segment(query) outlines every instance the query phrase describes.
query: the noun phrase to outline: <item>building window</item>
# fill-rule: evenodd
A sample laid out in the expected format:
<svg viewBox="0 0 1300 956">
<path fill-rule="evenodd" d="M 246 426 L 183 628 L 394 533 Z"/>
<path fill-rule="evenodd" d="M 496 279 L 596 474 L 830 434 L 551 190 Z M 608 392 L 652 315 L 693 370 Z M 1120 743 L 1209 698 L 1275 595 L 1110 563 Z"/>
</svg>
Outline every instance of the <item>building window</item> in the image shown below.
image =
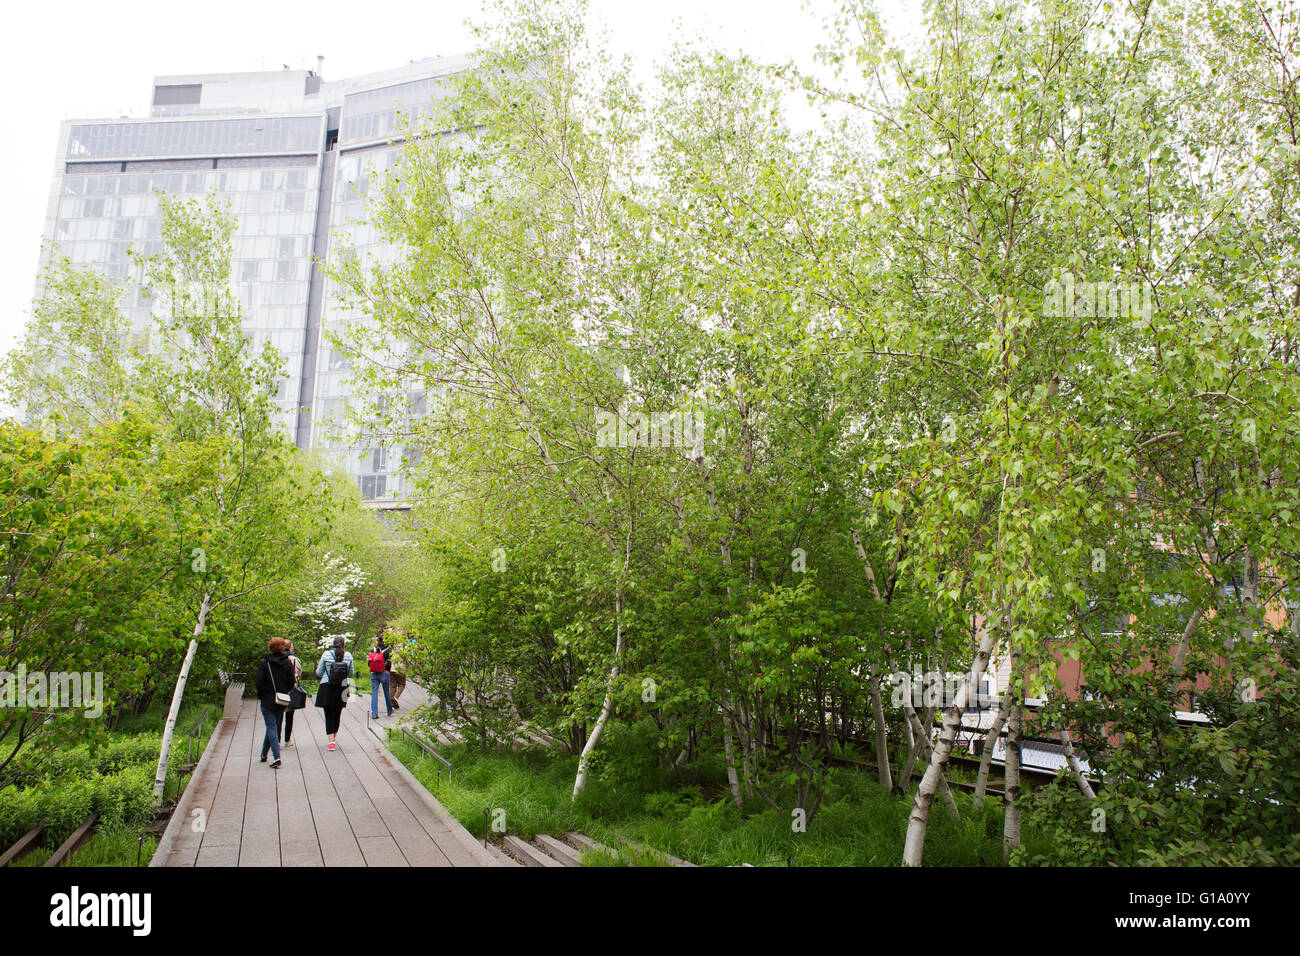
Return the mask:
<svg viewBox="0 0 1300 956">
<path fill-rule="evenodd" d="M 200 103 L 201 91 L 201 84 L 177 84 L 155 86 L 153 106 L 186 105 L 196 105 Z"/>
</svg>

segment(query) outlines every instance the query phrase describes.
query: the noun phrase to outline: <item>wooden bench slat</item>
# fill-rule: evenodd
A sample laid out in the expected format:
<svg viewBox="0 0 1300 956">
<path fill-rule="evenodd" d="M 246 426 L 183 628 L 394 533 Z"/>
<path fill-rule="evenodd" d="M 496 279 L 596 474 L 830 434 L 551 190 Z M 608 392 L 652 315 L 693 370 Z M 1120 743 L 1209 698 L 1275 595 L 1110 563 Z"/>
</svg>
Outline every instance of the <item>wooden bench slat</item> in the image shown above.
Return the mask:
<svg viewBox="0 0 1300 956">
<path fill-rule="evenodd" d="M 88 840 L 94 827 L 98 820 L 98 814 L 94 811 L 77 830 L 73 832 L 55 852 L 43 865 L 43 867 L 57 867 L 65 864 L 70 856 Z"/>
<path fill-rule="evenodd" d="M 24 857 L 34 849 L 37 840 L 44 830 L 43 825 L 39 825 L 25 834 L 0 856 L 0 867 L 6 866 Z"/>
</svg>

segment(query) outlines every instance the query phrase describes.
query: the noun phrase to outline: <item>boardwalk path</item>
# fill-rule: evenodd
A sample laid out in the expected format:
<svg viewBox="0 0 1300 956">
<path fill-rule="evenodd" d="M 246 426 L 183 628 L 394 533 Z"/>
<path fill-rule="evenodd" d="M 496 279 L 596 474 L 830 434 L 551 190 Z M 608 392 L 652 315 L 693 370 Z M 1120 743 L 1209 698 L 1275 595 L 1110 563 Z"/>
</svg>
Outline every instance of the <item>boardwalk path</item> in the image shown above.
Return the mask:
<svg viewBox="0 0 1300 956">
<path fill-rule="evenodd" d="M 158 866 L 491 866 L 499 864 L 399 763 L 366 727 L 369 694 L 354 695 L 343 714 L 336 751 L 328 752 L 322 712 L 311 705 L 297 712 L 293 736 L 295 746 L 282 749 L 283 767 L 275 771 L 259 761 L 264 726 L 256 700 L 243 700 L 237 717 L 220 722 L 213 742 L 195 772 L 151 865 Z M 202 818 L 207 822 L 202 832 L 195 832 L 193 822 Z"/>
</svg>

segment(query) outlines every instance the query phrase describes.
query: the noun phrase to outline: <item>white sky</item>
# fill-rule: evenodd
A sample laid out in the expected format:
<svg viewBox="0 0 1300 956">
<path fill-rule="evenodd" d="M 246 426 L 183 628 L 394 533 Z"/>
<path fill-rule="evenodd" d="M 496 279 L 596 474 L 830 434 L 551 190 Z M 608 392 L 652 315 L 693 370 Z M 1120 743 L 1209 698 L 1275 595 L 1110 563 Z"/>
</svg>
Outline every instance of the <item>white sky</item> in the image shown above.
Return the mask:
<svg viewBox="0 0 1300 956">
<path fill-rule="evenodd" d="M 5 93 L 6 142 L 0 153 L 3 175 L 4 223 L 0 238 L 0 353 L 8 351 L 21 333 L 30 311 L 59 125 L 66 118 L 147 117 L 154 75 L 315 67 L 317 55 L 324 55 L 323 77 L 328 80 L 391 68 L 416 58 L 470 52 L 471 42 L 465 19 L 482 20 L 480 0 L 381 0 L 375 3 L 329 0 L 303 4 L 271 0 L 223 0 L 217 3 L 185 3 L 174 0 L 133 0 L 115 5 L 98 0 L 28 3 L 8 9 L 0 58 L 0 87 Z M 615 54 L 631 53 L 643 81 L 675 40 L 697 36 L 728 51 L 743 50 L 763 62 L 795 61 L 811 66 L 817 44 L 825 39 L 822 21 L 837 8 L 833 0 L 589 0 L 593 20 L 606 28 L 609 45 Z M 896 36 L 914 36 L 920 25 L 920 0 L 877 0 L 887 25 Z"/>
</svg>

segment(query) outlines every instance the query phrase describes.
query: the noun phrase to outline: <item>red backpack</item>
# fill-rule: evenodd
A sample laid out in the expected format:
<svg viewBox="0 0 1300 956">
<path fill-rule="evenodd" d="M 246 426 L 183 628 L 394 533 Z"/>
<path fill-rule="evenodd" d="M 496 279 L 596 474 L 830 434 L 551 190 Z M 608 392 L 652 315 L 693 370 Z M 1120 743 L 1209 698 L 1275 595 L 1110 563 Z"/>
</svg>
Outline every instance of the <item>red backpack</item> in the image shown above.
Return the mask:
<svg viewBox="0 0 1300 956">
<path fill-rule="evenodd" d="M 387 663 L 383 652 L 373 651 L 368 654 L 368 662 L 369 670 L 373 673 L 380 673 L 385 671 L 387 667 Z"/>
</svg>

